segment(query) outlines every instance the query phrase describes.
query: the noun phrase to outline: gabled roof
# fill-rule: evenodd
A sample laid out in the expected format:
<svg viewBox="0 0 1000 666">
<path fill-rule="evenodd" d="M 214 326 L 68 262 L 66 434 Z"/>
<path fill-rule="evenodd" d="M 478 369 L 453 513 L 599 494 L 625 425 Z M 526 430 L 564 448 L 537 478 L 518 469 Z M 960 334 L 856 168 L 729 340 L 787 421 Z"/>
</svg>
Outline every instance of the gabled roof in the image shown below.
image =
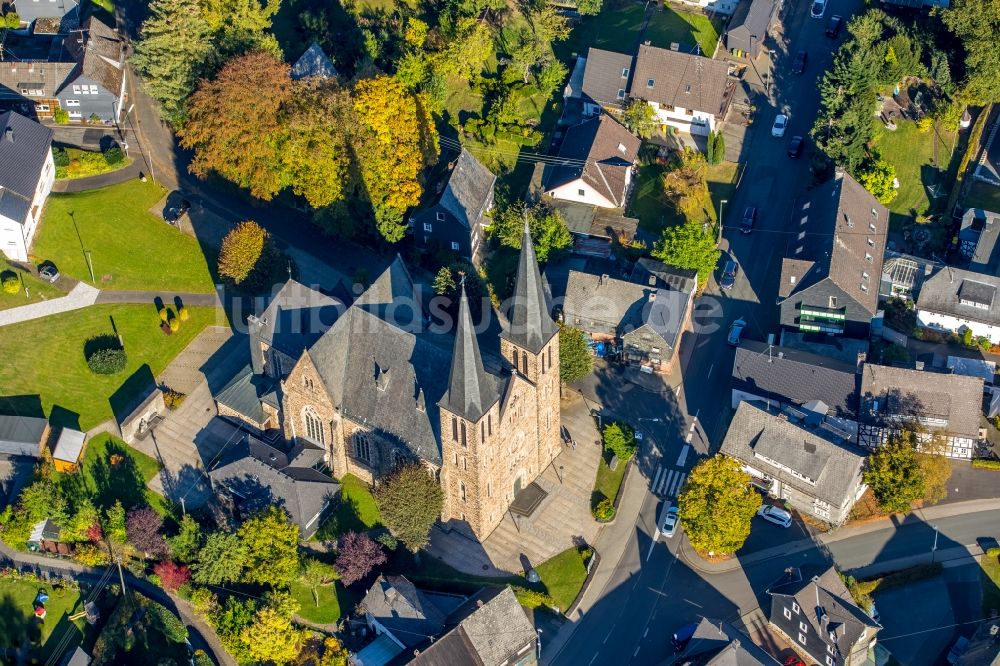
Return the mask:
<svg viewBox="0 0 1000 666">
<path fill-rule="evenodd" d="M 679 661 L 689 666 L 778 666 L 779 662 L 762 649 L 753 643 L 749 637 L 728 623 L 720 621 L 716 622 L 703 617 L 698 624 L 686 647 L 679 657 Z"/>
<path fill-rule="evenodd" d="M 292 520 L 305 531 L 307 525 L 339 491 L 340 487 L 333 479 L 309 465 L 315 462 L 315 457 L 302 454 L 307 449 L 316 449 L 311 445 L 302 445 L 287 453 L 273 447 L 248 434 L 243 440 L 228 449 L 209 474 L 214 483 L 223 483 L 232 492 L 242 498 L 251 510 L 277 504 L 287 510 Z M 313 532 L 319 523 L 313 523 L 310 528 Z"/>
<path fill-rule="evenodd" d="M 969 256 L 970 260 L 969 269 L 976 272 L 995 274 L 1000 266 L 1000 243 L 997 242 L 1000 237 L 1000 213 L 993 212 L 976 208 L 970 208 L 964 213 L 959 233 L 960 249 L 964 255 Z"/>
<path fill-rule="evenodd" d="M 774 0 L 746 0 L 738 5 L 729 22 L 727 32 L 731 32 L 739 28 L 745 30 L 747 35 L 755 35 L 762 40 L 766 35 L 775 6 Z"/>
<path fill-rule="evenodd" d="M 596 102 L 603 104 L 620 105 L 624 103 L 624 94 L 628 89 L 629 78 L 632 70 L 633 58 L 632 54 L 625 54 L 594 48 L 590 48 L 587 56 L 582 85 L 582 92 L 588 97 Z M 619 91 L 624 91 L 621 97 Z"/>
<path fill-rule="evenodd" d="M 858 642 L 869 641 L 882 627 L 856 605 L 834 568 L 830 568 L 820 575 L 807 578 L 797 569 L 793 569 L 780 581 L 767 590 L 769 595 L 794 599 L 802 611 L 801 617 L 809 624 L 813 632 L 827 644 L 835 646 L 842 658 L 846 658 Z M 810 655 L 818 661 L 825 660 L 826 651 L 822 654 Z M 836 640 L 831 642 L 830 631 L 834 632 Z"/>
<path fill-rule="evenodd" d="M 39 457 L 41 453 L 41 441 L 49 422 L 45 418 L 28 417 L 13 415 L 0 415 L 0 454 L 35 457 Z"/>
<path fill-rule="evenodd" d="M 311 346 L 324 332 L 330 328 L 347 306 L 340 300 L 304 285 L 290 278 L 280 288 L 261 315 L 249 321 L 252 333 L 262 341 L 293 358 L 297 358 L 303 351 Z"/>
<path fill-rule="evenodd" d="M 83 76 L 96 82 L 107 91 L 117 96 L 122 88 L 125 64 L 125 56 L 124 43 L 114 30 L 92 15 L 83 24 L 79 33 L 70 34 L 63 44 L 72 57 L 80 66 L 80 71 Z"/>
<path fill-rule="evenodd" d="M 727 61 L 641 44 L 639 48 L 629 93 L 631 97 L 657 103 L 662 106 L 667 105 L 719 115 L 724 109 L 729 67 Z"/>
<path fill-rule="evenodd" d="M 313 42 L 310 46 L 296 61 L 291 68 L 290 75 L 293 80 L 298 80 L 310 77 L 315 77 L 324 79 L 337 77 L 338 73 L 333 64 L 317 42 Z"/>
<path fill-rule="evenodd" d="M 262 399 L 273 392 L 276 388 L 277 382 L 269 376 L 253 372 L 249 365 L 242 369 L 214 396 L 216 402 L 229 408 L 256 424 L 263 424 L 267 419 L 268 415 L 262 407 Z"/>
<path fill-rule="evenodd" d="M 804 290 L 827 278 L 871 314 L 875 315 L 888 223 L 888 210 L 848 174 L 841 171 L 831 180 L 815 189 L 797 205 L 793 218 L 792 235 L 786 250 L 779 293 L 788 297 Z"/>
<path fill-rule="evenodd" d="M 0 206 L 14 205 L 14 198 L 19 199 L 17 211 L 23 209 L 22 215 L 7 215 L 18 222 L 23 222 L 38 185 L 43 167 L 50 152 L 53 131 L 13 111 L 0 114 L 0 197 Z M 7 68 L 5 63 L 0 70 Z M 4 202 L 10 197 L 9 203 Z"/>
<path fill-rule="evenodd" d="M 666 289 L 670 289 L 689 293 L 697 288 L 697 271 L 690 269 L 684 269 L 666 264 L 661 261 L 647 257 L 638 259 L 629 278 L 631 282 Z"/>
<path fill-rule="evenodd" d="M 1000 286 L 1000 277 L 944 266 L 924 281 L 916 301 L 916 309 L 952 316 L 959 319 L 976 321 L 994 325 L 1000 325 L 1000 298 L 995 297 Z"/>
<path fill-rule="evenodd" d="M 732 373 L 732 388 L 759 396 L 764 399 L 798 406 L 817 399 L 829 406 L 835 416 L 847 418 L 856 414 L 856 395 L 858 379 L 855 366 L 836 359 L 793 349 L 769 345 L 760 341 L 746 340 L 737 348 Z"/>
<path fill-rule="evenodd" d="M 438 204 L 454 216 L 465 228 L 473 229 L 492 192 L 497 177 L 478 161 L 471 152 L 463 148 L 449 177 L 448 182 L 440 198 Z"/>
<path fill-rule="evenodd" d="M 472 321 L 463 277 L 460 289 L 461 293 L 456 334 L 452 357 L 448 390 L 440 402 L 440 406 L 460 417 L 472 422 L 478 421 L 499 399 L 496 380 L 487 374 L 484 368 L 474 326 Z"/>
<path fill-rule="evenodd" d="M 367 613 L 380 623 L 398 640 L 411 648 L 422 644 L 442 633 L 445 627 L 447 615 L 455 609 L 462 599 L 449 598 L 430 594 L 417 588 L 404 576 L 379 576 L 368 591 L 361 603 Z M 449 601 L 444 609 L 437 604 L 443 601 Z"/>
<path fill-rule="evenodd" d="M 22 100 L 26 97 L 21 93 L 21 89 L 30 87 L 21 84 L 32 83 L 31 89 L 40 90 L 43 97 L 52 98 L 63 88 L 66 81 L 77 69 L 78 65 L 74 62 L 53 61 L 55 62 L 21 61 L 4 61 L 0 67 L 0 100 Z"/>
<path fill-rule="evenodd" d="M 566 163 L 560 163 L 549 171 L 545 189 L 550 190 L 581 179 L 598 192 L 616 207 L 625 207 L 627 176 L 635 161 L 641 141 L 606 113 L 571 127 L 567 130 L 558 155 Z"/>
<path fill-rule="evenodd" d="M 850 435 L 824 423 L 811 427 L 801 423 L 793 423 L 787 415 L 743 401 L 739 404 L 723 443 L 720 452 L 763 471 L 784 483 L 839 507 L 857 488 L 865 458 L 862 451 L 847 442 Z M 798 475 L 805 476 L 814 483 L 803 481 Z"/>
<path fill-rule="evenodd" d="M 526 219 L 522 239 L 522 245 L 516 278 L 515 287 L 508 316 L 508 324 L 500 336 L 521 348 L 537 354 L 559 330 L 551 316 L 528 224 Z"/>
<path fill-rule="evenodd" d="M 860 387 L 861 415 L 863 421 L 879 421 L 886 417 L 918 418 L 947 421 L 947 426 L 938 426 L 931 423 L 923 423 L 929 429 L 966 437 L 978 438 L 980 415 L 982 410 L 983 378 L 864 363 Z"/>
<path fill-rule="evenodd" d="M 61 527 L 48 517 L 34 525 L 28 539 L 28 543 L 37 543 L 44 540 L 49 541 L 58 541 L 61 533 Z"/>
</svg>

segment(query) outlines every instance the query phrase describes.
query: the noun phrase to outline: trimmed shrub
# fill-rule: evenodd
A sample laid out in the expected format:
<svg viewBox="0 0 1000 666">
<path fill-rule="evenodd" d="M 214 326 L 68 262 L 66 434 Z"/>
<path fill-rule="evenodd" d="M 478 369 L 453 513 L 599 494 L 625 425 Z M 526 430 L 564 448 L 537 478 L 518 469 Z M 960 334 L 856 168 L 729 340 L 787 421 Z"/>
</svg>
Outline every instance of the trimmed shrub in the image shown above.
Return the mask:
<svg viewBox="0 0 1000 666">
<path fill-rule="evenodd" d="M 169 319 L 169 327 L 172 332 L 177 332 L 180 327 L 180 320 L 176 317 Z"/>
<path fill-rule="evenodd" d="M 123 371 L 127 364 L 127 353 L 120 345 L 117 337 L 112 335 L 102 335 L 89 339 L 85 344 L 84 353 L 89 367 L 93 373 L 105 375 L 116 374 Z"/>
<path fill-rule="evenodd" d="M 166 323 L 169 318 L 169 311 L 165 308 L 159 310 L 159 317 L 162 322 Z"/>
<path fill-rule="evenodd" d="M 376 537 L 376 541 L 382 545 L 391 552 L 394 552 L 398 547 L 398 541 L 390 532 L 386 531 Z"/>
<path fill-rule="evenodd" d="M 593 516 L 598 522 L 607 523 L 614 519 L 616 512 L 613 502 L 609 499 L 605 498 L 598 503 L 593 509 Z"/>
<path fill-rule="evenodd" d="M 534 609 L 543 606 L 551 606 L 553 603 L 552 599 L 546 594 L 536 590 L 518 586 L 511 586 L 520 605 L 525 608 Z"/>
<path fill-rule="evenodd" d="M 991 558 L 1000 558 L 1000 547 L 994 547 L 986 550 L 985 555 Z"/>
<path fill-rule="evenodd" d="M 17 29 L 20 24 L 20 18 L 17 12 L 13 11 L 8 11 L 3 17 L 3 21 L 0 23 L 4 23 L 8 28 L 13 29 Z"/>
<path fill-rule="evenodd" d="M 604 442 L 604 448 L 612 452 L 619 459 L 619 463 L 623 464 L 629 460 L 636 452 L 638 448 L 633 429 L 627 425 L 619 422 L 612 422 L 604 427 L 602 435 Z"/>
<path fill-rule="evenodd" d="M 974 468 L 1000 471 L 1000 460 L 988 459 L 974 459 L 972 462 L 972 467 Z"/>
<path fill-rule="evenodd" d="M 0 281 L 3 291 L 8 294 L 17 294 L 20 290 L 20 281 L 17 275 L 14 271 L 3 271 L 0 275 Z"/>
<path fill-rule="evenodd" d="M 104 160 L 108 166 L 114 166 L 123 162 L 125 158 L 122 150 L 118 147 L 112 147 L 105 151 L 103 155 Z"/>
<path fill-rule="evenodd" d="M 54 165 L 56 167 L 68 167 L 70 160 L 70 158 L 67 152 L 64 148 L 59 148 L 53 147 L 52 150 Z"/>
<path fill-rule="evenodd" d="M 186 306 L 181 306 L 178 311 L 178 316 L 181 321 L 187 321 L 189 318 L 189 312 Z"/>
<path fill-rule="evenodd" d="M 58 124 L 67 124 L 69 121 L 69 116 L 68 112 L 64 109 L 60 108 L 61 109 L 56 109 L 53 115 L 54 121 Z"/>
<path fill-rule="evenodd" d="M 249 220 L 239 223 L 223 240 L 218 260 L 218 273 L 238 285 L 247 282 L 254 283 L 256 278 L 270 271 L 270 261 L 275 253 L 269 233 L 254 221 Z"/>
</svg>

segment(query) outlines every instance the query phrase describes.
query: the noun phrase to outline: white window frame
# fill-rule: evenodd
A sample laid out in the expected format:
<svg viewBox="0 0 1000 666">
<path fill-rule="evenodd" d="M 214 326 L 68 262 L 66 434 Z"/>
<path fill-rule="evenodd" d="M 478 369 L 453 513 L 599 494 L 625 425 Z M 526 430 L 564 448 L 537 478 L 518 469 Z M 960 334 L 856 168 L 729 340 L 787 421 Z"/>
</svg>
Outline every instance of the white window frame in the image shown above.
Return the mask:
<svg viewBox="0 0 1000 666">
<path fill-rule="evenodd" d="M 454 251 L 459 251 L 460 247 L 458 242 L 452 241 L 451 244 L 451 249 Z"/>
<path fill-rule="evenodd" d="M 73 85 L 72 87 L 72 91 L 74 95 L 88 94 L 86 91 L 82 90 L 80 85 Z"/>
<path fill-rule="evenodd" d="M 825 657 L 825 661 L 828 666 L 835 666 L 835 662 L 833 658 L 828 655 Z"/>
<path fill-rule="evenodd" d="M 444 213 L 440 211 L 436 213 L 436 220 L 439 221 L 444 221 L 445 219 L 445 215 Z"/>
<path fill-rule="evenodd" d="M 797 603 L 793 601 L 792 604 L 792 608 L 793 612 L 797 614 L 800 612 L 800 608 Z"/>
<path fill-rule="evenodd" d="M 66 99 L 64 104 L 68 107 L 79 107 L 80 105 L 80 100 L 74 99 Z"/>
<path fill-rule="evenodd" d="M 430 223 L 427 222 L 423 223 L 423 228 L 424 232 L 432 232 L 433 230 L 433 225 Z"/>
<path fill-rule="evenodd" d="M 93 95 L 98 95 L 99 93 L 98 86 L 93 84 L 89 85 L 90 90 L 90 94 Z"/>
<path fill-rule="evenodd" d="M 786 607 L 783 610 L 784 617 L 788 620 L 792 620 L 792 613 L 790 609 Z"/>
<path fill-rule="evenodd" d="M 799 629 L 803 634 L 807 634 L 808 632 L 808 626 L 805 622 L 801 621 L 799 623 Z"/>
<path fill-rule="evenodd" d="M 803 634 L 799 633 L 798 636 L 798 640 L 800 644 L 804 646 L 807 642 L 806 638 Z"/>
</svg>

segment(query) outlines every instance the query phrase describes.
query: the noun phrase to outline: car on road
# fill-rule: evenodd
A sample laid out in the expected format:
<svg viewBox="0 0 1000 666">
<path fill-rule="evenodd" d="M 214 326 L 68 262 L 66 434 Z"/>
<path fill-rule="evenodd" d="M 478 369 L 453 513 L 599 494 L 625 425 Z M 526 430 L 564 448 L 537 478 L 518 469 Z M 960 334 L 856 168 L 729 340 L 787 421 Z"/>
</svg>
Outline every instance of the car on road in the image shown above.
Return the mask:
<svg viewBox="0 0 1000 666">
<path fill-rule="evenodd" d="M 792 74 L 804 74 L 805 69 L 808 58 L 808 53 L 804 50 L 799 50 L 796 55 L 791 68 Z"/>
<path fill-rule="evenodd" d="M 827 0 L 814 0 L 811 6 L 810 13 L 811 18 L 822 18 L 825 13 L 827 5 Z"/>
<path fill-rule="evenodd" d="M 764 505 L 758 510 L 757 515 L 770 522 L 785 528 L 790 527 L 792 520 L 791 514 L 787 511 L 776 506 L 770 505 Z"/>
<path fill-rule="evenodd" d="M 746 326 L 746 321 L 741 318 L 736 320 L 731 324 L 727 339 L 727 343 L 731 346 L 739 346 Z"/>
<path fill-rule="evenodd" d="M 743 234 L 750 234 L 754 226 L 757 214 L 757 209 L 753 206 L 748 206 L 745 210 L 741 223 L 740 229 Z"/>
<path fill-rule="evenodd" d="M 730 260 L 725 264 L 719 284 L 721 289 L 728 290 L 734 286 L 738 271 L 738 264 L 734 261 Z"/>
<path fill-rule="evenodd" d="M 671 506 L 667 511 L 660 529 L 664 536 L 671 539 L 674 535 L 679 521 L 678 514 L 678 510 L 677 506 Z"/>
<path fill-rule="evenodd" d="M 60 272 L 52 262 L 47 262 L 39 266 L 38 274 L 40 278 L 50 283 L 54 283 L 60 278 Z"/>
<path fill-rule="evenodd" d="M 778 114 L 772 126 L 772 136 L 778 138 L 783 137 L 787 128 L 789 117 L 785 114 Z"/>
<path fill-rule="evenodd" d="M 676 630 L 672 636 L 672 646 L 675 652 L 681 652 L 689 643 L 698 627 L 698 623 L 691 623 Z"/>
<path fill-rule="evenodd" d="M 837 38 L 840 32 L 844 18 L 838 15 L 832 16 L 827 25 L 825 31 L 826 36 L 833 39 Z"/>
<path fill-rule="evenodd" d="M 793 136 L 789 144 L 788 152 L 787 153 L 789 158 L 796 159 L 800 157 L 804 151 L 805 141 L 802 136 L 797 135 Z"/>
</svg>

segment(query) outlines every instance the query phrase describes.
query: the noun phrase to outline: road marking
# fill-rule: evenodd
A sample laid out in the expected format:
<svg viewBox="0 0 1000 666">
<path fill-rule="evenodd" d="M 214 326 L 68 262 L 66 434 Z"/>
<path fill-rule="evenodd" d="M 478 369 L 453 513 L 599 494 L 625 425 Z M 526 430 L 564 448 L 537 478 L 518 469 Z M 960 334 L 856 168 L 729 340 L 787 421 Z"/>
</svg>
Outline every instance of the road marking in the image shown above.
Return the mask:
<svg viewBox="0 0 1000 666">
<path fill-rule="evenodd" d="M 710 378 L 712 373 L 714 369 L 714 363 L 710 368 L 707 374 L 706 379 Z"/>
<path fill-rule="evenodd" d="M 685 599 L 682 600 L 694 606 L 699 608 L 703 608 L 703 606 L 685 598 Z"/>
<path fill-rule="evenodd" d="M 644 637 L 645 639 L 648 634 L 649 630 L 648 625 L 643 634 L 643 639 Z"/>
<path fill-rule="evenodd" d="M 689 445 L 692 437 L 690 432 L 687 438 L 688 444 L 685 444 L 682 449 L 677 460 L 676 465 L 679 467 L 683 467 L 686 461 L 686 458 L 690 449 Z"/>
<path fill-rule="evenodd" d="M 605 638 L 603 642 L 603 644 L 606 644 L 613 632 L 613 627 L 612 629 Z"/>
<path fill-rule="evenodd" d="M 634 653 L 633 654 L 633 658 L 637 656 L 640 650 L 640 646 L 639 648 L 638 645 Z"/>
<path fill-rule="evenodd" d="M 682 487 L 687 474 L 679 474 L 675 482 L 672 486 L 670 492 L 667 494 L 670 496 L 676 496 L 679 492 Z"/>
<path fill-rule="evenodd" d="M 653 490 L 656 486 L 660 478 L 663 469 L 662 465 L 657 467 L 656 473 L 654 479 L 650 485 L 650 489 Z"/>
<path fill-rule="evenodd" d="M 596 660 L 598 656 L 598 653 L 595 653 L 593 657 L 589 663 L 588 666 L 591 666 Z"/>
<path fill-rule="evenodd" d="M 668 488 L 673 484 L 675 477 L 680 473 L 675 470 L 671 470 L 669 474 L 668 478 L 664 479 L 661 485 L 660 494 L 663 495 L 667 495 Z"/>
</svg>

